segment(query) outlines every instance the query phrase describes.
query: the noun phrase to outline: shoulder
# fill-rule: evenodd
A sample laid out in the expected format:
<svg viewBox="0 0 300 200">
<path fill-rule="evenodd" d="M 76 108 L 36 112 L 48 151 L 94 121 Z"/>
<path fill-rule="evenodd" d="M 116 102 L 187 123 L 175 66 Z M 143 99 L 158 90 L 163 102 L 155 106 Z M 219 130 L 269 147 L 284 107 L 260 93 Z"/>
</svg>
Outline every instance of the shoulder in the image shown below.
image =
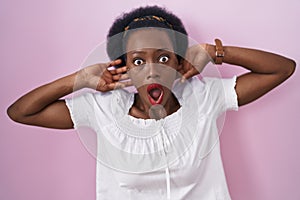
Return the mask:
<svg viewBox="0 0 300 200">
<path fill-rule="evenodd" d="M 235 90 L 236 82 L 236 76 L 230 78 L 226 78 L 206 77 L 202 78 L 194 77 L 189 80 L 189 84 L 193 95 L 194 93 L 201 105 L 206 107 L 209 109 L 207 110 L 216 109 L 222 112 L 228 110 L 237 110 L 238 108 L 237 95 Z"/>
<path fill-rule="evenodd" d="M 223 91 L 222 93 L 225 93 L 229 91 L 227 90 L 234 90 L 236 83 L 236 76 L 235 76 L 231 78 L 224 78 L 208 77 L 200 78 L 197 76 L 195 76 L 190 79 L 184 84 L 180 85 L 180 83 L 177 83 L 174 88 L 175 88 L 175 91 L 180 91 L 185 90 L 189 88 L 193 89 L 196 92 L 214 92 L 212 93 Z"/>
<path fill-rule="evenodd" d="M 66 103 L 71 115 L 72 120 L 74 124 L 74 127 L 87 126 L 97 130 L 99 126 L 106 125 L 112 122 L 112 121 L 116 116 L 116 114 L 120 114 L 124 113 L 124 108 L 126 108 L 127 104 L 129 98 L 132 94 L 124 90 L 116 90 L 104 93 L 100 92 L 93 92 L 87 91 L 76 96 L 71 98 L 66 99 Z"/>
<path fill-rule="evenodd" d="M 220 78 L 210 77 L 206 77 L 201 80 L 202 84 L 204 84 L 204 87 L 208 90 L 210 90 L 210 92 L 214 92 L 219 91 L 217 92 L 223 91 L 224 93 L 231 92 L 236 92 L 231 90 L 234 90 L 236 83 L 236 76 L 235 76 L 231 78 Z"/>
<path fill-rule="evenodd" d="M 70 98 L 65 99 L 67 104 L 69 108 L 73 109 L 89 111 L 90 110 L 97 110 L 97 108 L 102 110 L 106 110 L 110 108 L 112 104 L 119 104 L 122 102 L 128 102 L 128 100 L 133 94 L 128 92 L 128 91 L 121 89 L 117 90 L 115 90 L 108 92 L 102 93 L 104 92 L 99 92 L 85 91 Z"/>
</svg>

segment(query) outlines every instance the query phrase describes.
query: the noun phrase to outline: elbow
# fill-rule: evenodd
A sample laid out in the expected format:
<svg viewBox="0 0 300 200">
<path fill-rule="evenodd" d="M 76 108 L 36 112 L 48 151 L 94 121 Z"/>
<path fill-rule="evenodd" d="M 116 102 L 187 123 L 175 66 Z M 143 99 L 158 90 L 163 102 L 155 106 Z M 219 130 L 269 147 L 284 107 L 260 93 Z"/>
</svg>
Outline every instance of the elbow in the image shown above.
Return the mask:
<svg viewBox="0 0 300 200">
<path fill-rule="evenodd" d="M 296 62 L 294 60 L 288 59 L 286 62 L 282 63 L 280 69 L 277 73 L 278 77 L 281 83 L 282 82 L 286 80 L 290 77 L 292 76 L 295 71 L 296 67 Z"/>
<path fill-rule="evenodd" d="M 296 67 L 296 62 L 293 60 L 289 59 L 289 61 L 286 67 L 285 66 L 285 71 L 284 73 L 286 77 L 286 79 L 290 77 L 295 71 Z"/>
<path fill-rule="evenodd" d="M 10 106 L 7 108 L 7 114 L 11 120 L 16 121 L 14 122 L 22 123 L 22 116 L 18 111 L 18 110 L 14 105 L 14 104 Z"/>
<path fill-rule="evenodd" d="M 17 116 L 14 110 L 13 105 L 12 105 L 8 107 L 7 110 L 7 114 L 10 119 L 14 121 L 17 121 Z"/>
</svg>

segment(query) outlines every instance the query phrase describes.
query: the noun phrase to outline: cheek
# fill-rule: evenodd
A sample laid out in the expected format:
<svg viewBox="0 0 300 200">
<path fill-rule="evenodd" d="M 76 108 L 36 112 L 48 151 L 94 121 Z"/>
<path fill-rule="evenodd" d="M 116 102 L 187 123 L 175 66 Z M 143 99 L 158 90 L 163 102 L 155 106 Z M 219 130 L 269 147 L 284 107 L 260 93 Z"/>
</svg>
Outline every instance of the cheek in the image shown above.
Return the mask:
<svg viewBox="0 0 300 200">
<path fill-rule="evenodd" d="M 174 82 L 177 77 L 177 71 L 173 69 L 171 70 L 166 71 L 166 73 L 164 73 L 164 77 L 163 79 L 165 80 L 165 84 L 167 85 L 169 89 L 171 89 Z"/>
<path fill-rule="evenodd" d="M 131 68 L 128 72 L 129 78 L 130 78 L 133 85 L 137 88 L 143 85 L 144 80 L 145 82 L 145 77 L 146 75 L 142 72 L 138 72 L 138 70 L 132 69 Z"/>
</svg>

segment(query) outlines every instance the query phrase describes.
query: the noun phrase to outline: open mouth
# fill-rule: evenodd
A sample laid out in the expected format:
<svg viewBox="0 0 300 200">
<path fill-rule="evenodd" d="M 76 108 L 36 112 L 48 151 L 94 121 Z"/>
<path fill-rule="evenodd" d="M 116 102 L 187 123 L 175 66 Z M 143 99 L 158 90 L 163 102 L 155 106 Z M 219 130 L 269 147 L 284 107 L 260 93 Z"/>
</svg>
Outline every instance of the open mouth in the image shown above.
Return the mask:
<svg viewBox="0 0 300 200">
<path fill-rule="evenodd" d="M 149 84 L 147 88 L 148 96 L 149 100 L 152 105 L 161 104 L 161 101 L 162 103 L 164 93 L 162 85 L 158 84 L 150 84 L 150 86 Z"/>
</svg>

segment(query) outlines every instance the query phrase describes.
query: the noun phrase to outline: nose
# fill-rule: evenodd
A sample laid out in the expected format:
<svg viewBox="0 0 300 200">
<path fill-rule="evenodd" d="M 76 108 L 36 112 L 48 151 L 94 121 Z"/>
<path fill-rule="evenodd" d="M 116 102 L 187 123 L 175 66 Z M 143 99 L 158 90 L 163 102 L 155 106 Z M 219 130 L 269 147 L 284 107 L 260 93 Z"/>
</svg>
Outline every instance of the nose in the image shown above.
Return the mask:
<svg viewBox="0 0 300 200">
<path fill-rule="evenodd" d="M 148 72 L 149 72 L 147 76 L 147 79 L 156 79 L 160 77 L 158 68 L 155 63 L 152 62 L 147 64 Z"/>
</svg>

